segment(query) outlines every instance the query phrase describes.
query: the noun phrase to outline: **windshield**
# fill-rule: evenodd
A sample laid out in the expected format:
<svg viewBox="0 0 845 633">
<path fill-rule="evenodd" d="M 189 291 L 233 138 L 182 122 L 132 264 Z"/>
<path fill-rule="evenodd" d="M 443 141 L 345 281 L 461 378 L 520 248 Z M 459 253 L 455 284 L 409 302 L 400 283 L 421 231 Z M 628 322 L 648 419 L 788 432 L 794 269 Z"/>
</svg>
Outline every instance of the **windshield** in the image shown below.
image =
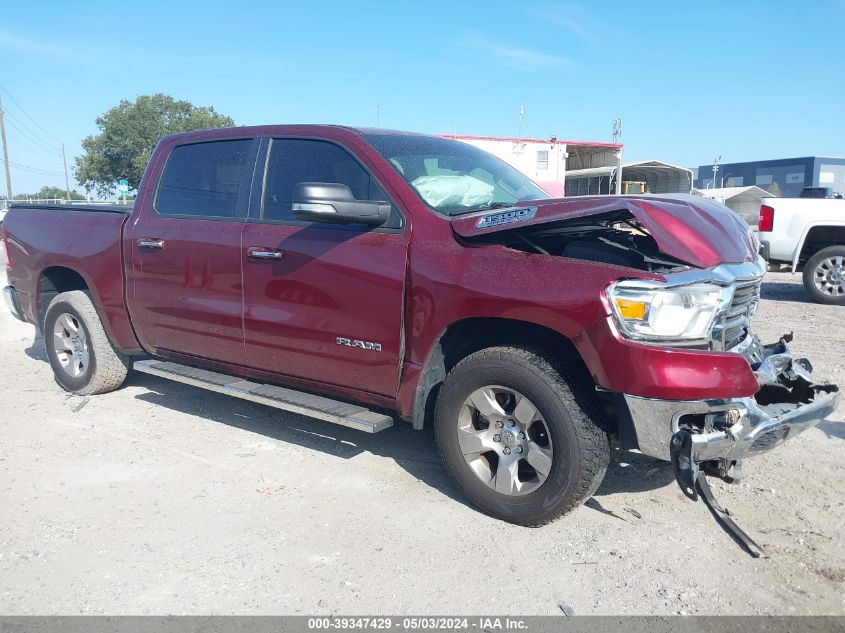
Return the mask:
<svg viewBox="0 0 845 633">
<path fill-rule="evenodd" d="M 511 206 L 521 201 L 551 197 L 523 174 L 491 154 L 463 142 L 434 137 L 393 134 L 368 134 L 363 137 L 391 164 L 425 202 L 438 213 L 450 216 L 487 209 Z"/>
</svg>

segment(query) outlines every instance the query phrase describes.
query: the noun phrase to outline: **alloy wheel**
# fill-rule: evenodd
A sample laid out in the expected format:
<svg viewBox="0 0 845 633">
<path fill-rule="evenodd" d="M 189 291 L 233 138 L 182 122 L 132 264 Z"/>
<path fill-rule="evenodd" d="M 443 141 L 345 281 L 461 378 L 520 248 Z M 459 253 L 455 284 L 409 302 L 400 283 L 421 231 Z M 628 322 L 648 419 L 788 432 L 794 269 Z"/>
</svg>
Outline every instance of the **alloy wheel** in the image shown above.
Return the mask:
<svg viewBox="0 0 845 633">
<path fill-rule="evenodd" d="M 68 376 L 75 378 L 82 376 L 89 367 L 90 355 L 87 337 L 77 318 L 68 313 L 62 313 L 56 320 L 53 331 L 55 353 L 61 368 Z"/>
<path fill-rule="evenodd" d="M 833 297 L 838 297 L 845 294 L 845 258 L 840 255 L 836 255 L 822 260 L 816 267 L 814 271 L 813 280 L 815 285 L 821 292 Z"/>
<path fill-rule="evenodd" d="M 534 404 L 524 395 L 510 388 L 494 385 L 490 385 L 474 390 L 465 401 L 458 416 L 458 438 L 460 449 L 467 463 L 478 478 L 491 488 L 500 493 L 513 496 L 527 494 L 537 489 L 546 481 L 553 464 L 553 450 L 548 426 Z"/>
</svg>

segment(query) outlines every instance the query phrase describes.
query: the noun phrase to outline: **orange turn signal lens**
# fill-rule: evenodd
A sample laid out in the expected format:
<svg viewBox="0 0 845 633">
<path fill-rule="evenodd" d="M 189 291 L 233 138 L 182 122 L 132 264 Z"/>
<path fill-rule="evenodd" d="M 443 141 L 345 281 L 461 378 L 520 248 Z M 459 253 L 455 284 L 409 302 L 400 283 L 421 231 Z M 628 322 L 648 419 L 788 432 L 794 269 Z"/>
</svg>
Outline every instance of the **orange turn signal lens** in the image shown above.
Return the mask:
<svg viewBox="0 0 845 633">
<path fill-rule="evenodd" d="M 630 319 L 644 320 L 646 312 L 646 303 L 637 301 L 633 301 L 617 298 L 615 301 L 619 313 L 623 318 Z"/>
</svg>

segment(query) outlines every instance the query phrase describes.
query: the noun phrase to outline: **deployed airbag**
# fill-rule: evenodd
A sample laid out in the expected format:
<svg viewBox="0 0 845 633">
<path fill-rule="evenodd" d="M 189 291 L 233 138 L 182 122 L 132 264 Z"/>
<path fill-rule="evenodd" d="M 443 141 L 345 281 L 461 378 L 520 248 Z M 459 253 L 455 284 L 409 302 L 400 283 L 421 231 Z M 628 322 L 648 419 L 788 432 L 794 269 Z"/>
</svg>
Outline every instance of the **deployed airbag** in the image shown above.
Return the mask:
<svg viewBox="0 0 845 633">
<path fill-rule="evenodd" d="M 493 198 L 493 186 L 469 175 L 437 175 L 433 176 L 421 176 L 411 183 L 423 199 L 429 204 L 436 207 L 452 205 L 470 207 L 489 204 Z"/>
</svg>

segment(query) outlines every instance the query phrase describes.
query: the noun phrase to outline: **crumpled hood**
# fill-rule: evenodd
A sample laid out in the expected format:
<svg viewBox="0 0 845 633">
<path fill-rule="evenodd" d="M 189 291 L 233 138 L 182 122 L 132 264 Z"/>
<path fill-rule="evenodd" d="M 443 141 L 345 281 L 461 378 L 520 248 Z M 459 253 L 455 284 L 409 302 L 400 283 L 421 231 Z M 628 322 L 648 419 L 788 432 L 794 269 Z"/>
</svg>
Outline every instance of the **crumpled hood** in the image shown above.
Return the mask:
<svg viewBox="0 0 845 633">
<path fill-rule="evenodd" d="M 708 268 L 724 263 L 739 263 L 758 260 L 755 241 L 747 224 L 737 215 L 725 206 L 702 197 L 681 194 L 657 196 L 596 196 L 563 198 L 522 202 L 513 208 L 481 212 L 452 218 L 453 231 L 463 237 L 472 237 L 539 224 L 598 215 L 623 210 L 629 211 L 649 232 L 663 253 L 699 268 Z"/>
</svg>

